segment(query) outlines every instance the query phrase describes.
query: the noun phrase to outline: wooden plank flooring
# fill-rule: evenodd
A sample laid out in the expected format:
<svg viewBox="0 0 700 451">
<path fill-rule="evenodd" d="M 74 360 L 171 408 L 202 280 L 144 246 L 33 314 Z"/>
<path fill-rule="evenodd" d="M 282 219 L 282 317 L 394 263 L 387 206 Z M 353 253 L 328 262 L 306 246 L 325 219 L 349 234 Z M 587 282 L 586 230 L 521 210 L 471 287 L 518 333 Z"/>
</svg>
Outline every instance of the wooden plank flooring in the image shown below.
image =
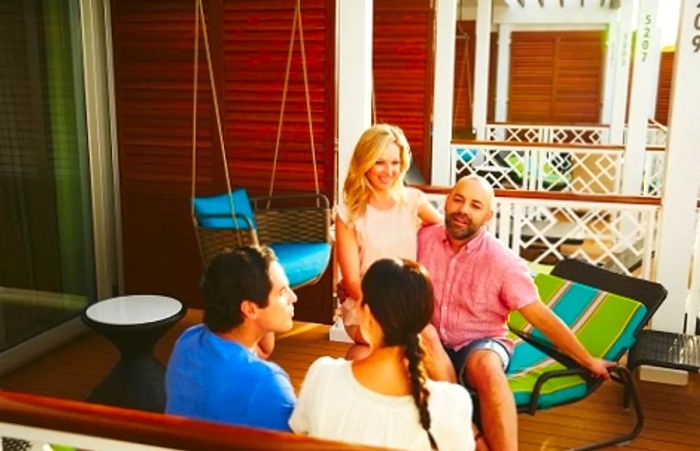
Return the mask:
<svg viewBox="0 0 700 451">
<path fill-rule="evenodd" d="M 621 402 L 622 391 L 616 384 L 608 383 L 586 400 L 571 405 L 540 412 L 534 417 L 523 414 L 519 415 L 520 450 L 551 450 L 566 449 L 631 429 L 633 414 L 622 409 Z M 0 378 L 0 389 L 78 400 L 85 399 L 93 387 L 108 373 L 119 355 L 107 340 L 93 333 L 88 333 L 80 338 L 12 373 Z M 644 382 L 638 384 L 647 421 L 641 436 L 625 448 L 631 450 L 700 450 L 700 374 L 691 374 L 689 386 L 680 387 Z M 298 389 L 309 365 L 317 358 L 324 355 L 339 357 L 344 355 L 347 345 L 327 341 L 328 326 L 297 322 L 294 329 L 279 339 L 272 359 L 282 366 L 290 375 L 293 385 Z M 201 311 L 193 310 L 168 332 L 156 347 L 156 355 L 161 361 L 166 362 L 174 341 L 185 328 L 201 321 Z"/>
</svg>

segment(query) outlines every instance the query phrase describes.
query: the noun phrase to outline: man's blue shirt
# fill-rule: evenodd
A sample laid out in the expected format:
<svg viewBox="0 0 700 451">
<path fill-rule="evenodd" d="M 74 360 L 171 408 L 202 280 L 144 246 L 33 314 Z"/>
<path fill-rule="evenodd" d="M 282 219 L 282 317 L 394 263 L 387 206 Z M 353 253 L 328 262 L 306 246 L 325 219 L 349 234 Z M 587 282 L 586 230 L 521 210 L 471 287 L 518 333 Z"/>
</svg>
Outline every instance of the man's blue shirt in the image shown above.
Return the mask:
<svg viewBox="0 0 700 451">
<path fill-rule="evenodd" d="M 205 325 L 200 324 L 185 331 L 176 342 L 166 372 L 166 390 L 167 396 L 166 413 L 199 419 L 284 431 L 289 431 L 288 421 L 295 404 L 294 391 L 287 374 L 276 364 L 262 360 L 247 349 L 236 342 L 224 339 L 211 332 Z"/>
</svg>

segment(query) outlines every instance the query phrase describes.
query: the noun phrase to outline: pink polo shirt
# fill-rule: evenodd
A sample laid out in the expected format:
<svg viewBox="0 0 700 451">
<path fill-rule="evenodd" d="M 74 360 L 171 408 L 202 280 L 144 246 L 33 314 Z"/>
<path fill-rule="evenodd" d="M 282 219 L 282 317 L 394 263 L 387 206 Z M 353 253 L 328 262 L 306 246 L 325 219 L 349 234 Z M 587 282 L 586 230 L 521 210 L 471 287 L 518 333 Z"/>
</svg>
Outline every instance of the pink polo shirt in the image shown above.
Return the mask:
<svg viewBox="0 0 700 451">
<path fill-rule="evenodd" d="M 509 249 L 492 235 L 483 229 L 461 249 L 456 251 L 450 246 L 444 225 L 435 225 L 421 229 L 418 238 L 418 259 L 430 272 L 435 291 L 435 310 L 432 321 L 437 330 L 444 345 L 457 350 L 477 339 L 484 338 L 499 338 L 512 350 L 513 344 L 506 337 L 508 314 L 538 300 L 537 290 L 524 262 Z"/>
</svg>

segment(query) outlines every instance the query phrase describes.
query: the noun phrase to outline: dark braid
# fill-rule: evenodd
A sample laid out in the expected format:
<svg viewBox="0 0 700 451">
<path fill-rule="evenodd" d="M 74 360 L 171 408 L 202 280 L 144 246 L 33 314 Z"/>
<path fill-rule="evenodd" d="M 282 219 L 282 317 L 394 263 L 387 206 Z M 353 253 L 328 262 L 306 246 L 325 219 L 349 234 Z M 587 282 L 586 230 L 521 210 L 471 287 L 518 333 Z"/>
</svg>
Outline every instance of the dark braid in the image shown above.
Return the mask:
<svg viewBox="0 0 700 451">
<path fill-rule="evenodd" d="M 408 369 L 411 385 L 411 390 L 414 401 L 419 412 L 420 422 L 427 433 L 430 441 L 431 449 L 438 450 L 437 445 L 430 431 L 431 422 L 431 418 L 428 406 L 429 391 L 426 386 L 426 374 L 422 363 L 425 353 L 420 343 L 418 335 L 414 335 L 407 339 L 405 349 L 405 355 L 408 362 Z"/>
<path fill-rule="evenodd" d="M 408 374 L 410 381 L 412 396 L 419 413 L 420 423 L 428 435 L 432 450 L 438 450 L 435 439 L 430 432 L 431 418 L 428 408 L 429 391 L 426 386 L 427 378 L 422 363 L 425 353 L 420 343 L 419 334 L 429 322 L 433 312 L 433 287 L 425 269 L 416 263 L 408 260 L 380 259 L 368 269 L 362 281 L 363 302 L 367 305 L 382 329 L 384 346 L 400 346 L 405 348 L 405 357 L 408 363 Z"/>
</svg>

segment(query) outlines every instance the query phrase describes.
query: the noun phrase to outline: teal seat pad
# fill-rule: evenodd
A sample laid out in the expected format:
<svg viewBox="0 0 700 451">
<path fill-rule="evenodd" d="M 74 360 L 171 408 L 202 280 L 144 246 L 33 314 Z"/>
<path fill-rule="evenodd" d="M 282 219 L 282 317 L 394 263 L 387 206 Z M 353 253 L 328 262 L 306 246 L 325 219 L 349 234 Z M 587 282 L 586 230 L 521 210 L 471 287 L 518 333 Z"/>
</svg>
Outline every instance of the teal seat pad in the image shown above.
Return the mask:
<svg viewBox="0 0 700 451">
<path fill-rule="evenodd" d="M 329 262 L 331 251 L 331 245 L 324 242 L 322 243 L 273 243 L 268 245 L 275 253 L 289 280 L 291 287 L 299 286 L 312 281 L 323 274 Z"/>
</svg>

